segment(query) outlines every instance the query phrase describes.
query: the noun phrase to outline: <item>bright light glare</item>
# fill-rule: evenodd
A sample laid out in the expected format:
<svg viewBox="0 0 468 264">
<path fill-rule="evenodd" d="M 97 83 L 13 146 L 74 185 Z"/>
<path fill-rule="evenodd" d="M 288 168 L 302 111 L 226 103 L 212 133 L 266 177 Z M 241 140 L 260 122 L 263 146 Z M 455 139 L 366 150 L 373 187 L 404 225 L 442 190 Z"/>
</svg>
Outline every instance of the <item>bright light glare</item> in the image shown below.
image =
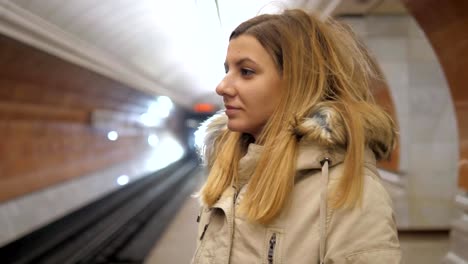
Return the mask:
<svg viewBox="0 0 468 264">
<path fill-rule="evenodd" d="M 140 122 L 144 125 L 150 127 L 155 127 L 160 125 L 162 121 L 161 118 L 158 117 L 149 113 L 142 113 L 144 114 L 140 115 Z"/>
<path fill-rule="evenodd" d="M 153 102 L 149 107 L 147 113 L 148 114 L 152 117 L 159 118 L 165 118 L 169 116 L 169 110 L 165 108 L 164 108 L 157 102 Z"/>
<path fill-rule="evenodd" d="M 155 151 L 151 158 L 147 160 L 147 165 L 146 163 L 147 168 L 153 170 L 157 170 L 163 168 L 176 161 L 180 159 L 184 156 L 185 152 L 183 148 L 178 141 L 171 137 L 167 137 L 160 140 L 157 148 L 155 148 Z"/>
<path fill-rule="evenodd" d="M 111 141 L 115 141 L 117 140 L 119 135 L 118 134 L 116 131 L 110 131 L 107 135 L 108 139 Z"/>
<path fill-rule="evenodd" d="M 159 149 L 160 153 L 165 153 L 166 158 L 165 160 L 170 163 L 167 164 L 169 164 L 178 160 L 183 157 L 185 151 L 184 150 L 182 146 L 173 138 L 165 138 L 160 144 Z"/>
<path fill-rule="evenodd" d="M 157 146 L 159 142 L 159 138 L 156 136 L 158 135 L 152 134 L 148 136 L 148 143 L 151 147 L 155 147 Z"/>
<path fill-rule="evenodd" d="M 170 98 L 166 96 L 159 96 L 158 99 L 149 106 L 147 113 L 151 115 L 152 116 L 160 118 L 164 118 L 168 117 L 173 107 L 173 104 Z"/>
<path fill-rule="evenodd" d="M 173 103 L 171 99 L 169 97 L 165 96 L 159 96 L 157 100 L 158 104 L 160 104 L 162 108 L 164 108 L 168 110 L 169 111 L 171 111 L 173 107 Z"/>
<path fill-rule="evenodd" d="M 149 105 L 147 112 L 142 114 L 140 117 L 140 121 L 143 125 L 151 127 L 155 127 L 160 125 L 163 119 L 168 117 L 174 105 L 172 101 L 169 97 L 165 96 L 159 96 L 157 100 Z"/>
<path fill-rule="evenodd" d="M 122 175 L 118 177 L 117 181 L 118 185 L 122 186 L 127 184 L 129 181 L 129 177 L 126 175 Z"/>
</svg>

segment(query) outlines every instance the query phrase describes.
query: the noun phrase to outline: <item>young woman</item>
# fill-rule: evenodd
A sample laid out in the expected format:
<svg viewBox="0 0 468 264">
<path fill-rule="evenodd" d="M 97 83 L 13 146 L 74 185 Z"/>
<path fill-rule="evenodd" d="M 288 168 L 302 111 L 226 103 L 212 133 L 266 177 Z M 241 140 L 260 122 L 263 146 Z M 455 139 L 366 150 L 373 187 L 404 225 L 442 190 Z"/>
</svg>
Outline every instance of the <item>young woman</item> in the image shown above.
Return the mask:
<svg viewBox="0 0 468 264">
<path fill-rule="evenodd" d="M 401 257 L 391 200 L 381 184 L 376 167 L 376 159 L 387 158 L 393 147 L 395 135 L 393 122 L 386 113 L 374 104 L 368 86 L 368 80 L 375 76 L 363 48 L 348 31 L 332 20 L 323 21 L 300 10 L 287 10 L 277 15 L 260 15 L 241 24 L 231 34 L 225 63 L 226 75 L 215 90 L 223 98 L 226 110 L 208 120 L 201 129 L 206 135 L 201 151 L 209 173 L 207 180 L 200 192 L 202 207 L 198 218 L 199 226 L 197 249 L 192 263 L 270 264 L 287 263 L 399 263 Z"/>
</svg>

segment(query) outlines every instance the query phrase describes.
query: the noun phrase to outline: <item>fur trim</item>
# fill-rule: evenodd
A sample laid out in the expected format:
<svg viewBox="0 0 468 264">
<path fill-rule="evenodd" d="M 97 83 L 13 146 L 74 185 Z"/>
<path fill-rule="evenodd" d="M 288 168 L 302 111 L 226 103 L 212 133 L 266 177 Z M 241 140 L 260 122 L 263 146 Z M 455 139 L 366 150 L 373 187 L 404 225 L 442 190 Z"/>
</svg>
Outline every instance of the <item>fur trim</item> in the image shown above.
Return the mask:
<svg viewBox="0 0 468 264">
<path fill-rule="evenodd" d="M 301 142 L 305 144 L 313 142 L 328 149 L 339 148 L 345 148 L 347 143 L 346 130 L 342 117 L 337 110 L 332 107 L 320 104 L 312 112 L 310 116 L 301 120 L 297 120 L 292 125 L 292 132 Z M 365 133 L 366 145 L 375 153 L 377 160 L 388 157 L 393 148 L 394 142 L 390 139 L 394 138 L 394 132 L 386 124 L 392 123 L 385 120 L 376 120 L 370 115 L 362 115 Z M 227 127 L 227 123 L 228 119 L 224 112 L 219 112 L 202 124 L 197 132 L 198 136 L 204 135 L 203 145 L 198 146 L 199 151 L 205 164 L 209 161 L 212 150 L 210 150 L 214 145 L 216 139 Z"/>
<path fill-rule="evenodd" d="M 346 130 L 343 119 L 339 112 L 332 107 L 321 104 L 314 110 L 310 116 L 297 124 L 294 129 L 297 137 L 302 139 L 302 142 L 316 142 L 317 144 L 332 148 L 336 147 L 345 148 L 347 144 Z M 359 115 L 362 119 L 365 133 L 366 148 L 370 148 L 378 160 L 386 158 L 390 155 L 394 147 L 394 143 L 392 139 L 394 139 L 396 132 L 388 125 L 393 123 L 390 118 L 386 120 L 379 120 L 373 115 L 364 114 Z"/>
<path fill-rule="evenodd" d="M 321 107 L 314 111 L 311 116 L 298 123 L 294 129 L 295 134 L 300 138 L 302 142 L 316 142 L 317 144 L 332 147 L 338 146 L 343 147 L 346 145 L 346 135 L 341 116 L 332 108 L 328 107 Z"/>
<path fill-rule="evenodd" d="M 195 145 L 203 162 L 205 166 L 209 165 L 211 154 L 212 156 L 214 145 L 216 140 L 227 127 L 228 117 L 224 112 L 220 111 L 202 123 L 201 125 L 195 133 Z"/>
</svg>

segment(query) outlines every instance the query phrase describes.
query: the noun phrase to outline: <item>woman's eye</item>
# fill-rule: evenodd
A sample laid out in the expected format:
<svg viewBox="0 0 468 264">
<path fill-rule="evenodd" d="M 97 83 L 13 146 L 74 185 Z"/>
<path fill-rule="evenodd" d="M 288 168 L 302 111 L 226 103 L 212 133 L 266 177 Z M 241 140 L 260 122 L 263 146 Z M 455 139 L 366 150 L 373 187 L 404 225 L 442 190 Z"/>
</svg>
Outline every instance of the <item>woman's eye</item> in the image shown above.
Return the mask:
<svg viewBox="0 0 468 264">
<path fill-rule="evenodd" d="M 249 76 L 254 74 L 255 72 L 253 70 L 245 68 L 242 68 L 241 70 L 241 74 L 244 76 Z"/>
</svg>

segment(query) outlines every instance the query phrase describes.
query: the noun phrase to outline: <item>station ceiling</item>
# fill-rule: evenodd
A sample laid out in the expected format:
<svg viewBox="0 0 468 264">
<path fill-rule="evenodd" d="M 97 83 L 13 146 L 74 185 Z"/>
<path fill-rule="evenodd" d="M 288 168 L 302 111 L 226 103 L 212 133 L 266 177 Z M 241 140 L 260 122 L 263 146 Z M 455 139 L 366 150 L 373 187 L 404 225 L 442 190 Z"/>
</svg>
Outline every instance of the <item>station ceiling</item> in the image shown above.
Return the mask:
<svg viewBox="0 0 468 264">
<path fill-rule="evenodd" d="M 241 22 L 260 13 L 274 12 L 285 7 L 300 7 L 317 12 L 324 16 L 401 14 L 406 12 L 399 0 L 259 0 L 255 1 L 247 0 L 230 1 L 226 0 L 180 0 L 176 1 L 158 0 L 67 0 L 2 0 L 0 4 L 0 33 L 13 37 L 70 61 L 76 63 L 127 84 L 132 87 L 157 95 L 166 95 L 185 107 L 190 108 L 197 103 L 208 103 L 221 104 L 221 100 L 213 93 L 216 85 L 224 75 L 223 64 L 230 31 Z"/>
</svg>

